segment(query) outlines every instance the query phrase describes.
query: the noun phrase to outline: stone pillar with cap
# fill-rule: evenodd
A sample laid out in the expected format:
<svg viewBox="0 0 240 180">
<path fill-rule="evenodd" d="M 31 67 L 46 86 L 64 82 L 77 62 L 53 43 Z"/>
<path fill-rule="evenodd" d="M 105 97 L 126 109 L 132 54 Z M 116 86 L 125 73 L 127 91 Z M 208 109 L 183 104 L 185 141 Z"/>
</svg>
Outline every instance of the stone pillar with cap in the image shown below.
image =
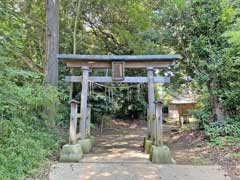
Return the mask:
<svg viewBox="0 0 240 180">
<path fill-rule="evenodd" d="M 76 100 L 72 99 L 70 102 L 71 106 L 70 119 L 69 134 L 69 140 L 70 144 L 75 144 L 77 139 L 77 118 L 78 104 L 80 104 L 80 102 Z"/>
<path fill-rule="evenodd" d="M 154 139 L 155 137 L 155 145 L 158 146 L 163 145 L 163 121 L 162 110 L 163 100 L 157 100 L 156 102 L 155 100 L 156 110 L 156 120 L 155 118 L 156 123 L 154 124 L 156 124 L 155 129 L 156 127 L 155 131 L 156 133 Z"/>
<path fill-rule="evenodd" d="M 161 100 L 157 100 L 156 102 L 155 100 L 156 110 L 156 118 L 155 116 L 156 125 L 155 130 L 156 130 L 154 146 L 153 144 L 151 148 L 150 159 L 151 161 L 156 164 L 171 164 L 176 162 L 171 158 L 171 155 L 170 150 L 167 146 L 163 145 L 163 124 L 162 109 L 163 101 Z"/>
</svg>

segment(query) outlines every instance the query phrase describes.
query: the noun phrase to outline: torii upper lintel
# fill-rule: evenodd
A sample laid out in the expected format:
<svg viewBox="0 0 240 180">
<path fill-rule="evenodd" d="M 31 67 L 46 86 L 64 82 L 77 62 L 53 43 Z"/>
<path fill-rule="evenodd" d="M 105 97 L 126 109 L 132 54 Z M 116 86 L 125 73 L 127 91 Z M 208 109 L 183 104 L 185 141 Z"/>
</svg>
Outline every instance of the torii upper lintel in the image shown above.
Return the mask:
<svg viewBox="0 0 240 180">
<path fill-rule="evenodd" d="M 77 68 L 85 66 L 87 66 L 90 68 L 111 68 L 112 66 L 112 62 L 121 61 L 125 63 L 125 68 L 146 68 L 149 66 L 151 66 L 155 68 L 163 68 L 167 67 L 172 64 L 175 60 L 179 59 L 182 57 L 179 55 L 171 54 L 149 55 L 88 55 L 68 54 L 59 54 L 58 56 L 59 60 L 61 60 L 65 63 L 66 63 L 68 67 L 73 68 Z"/>
</svg>

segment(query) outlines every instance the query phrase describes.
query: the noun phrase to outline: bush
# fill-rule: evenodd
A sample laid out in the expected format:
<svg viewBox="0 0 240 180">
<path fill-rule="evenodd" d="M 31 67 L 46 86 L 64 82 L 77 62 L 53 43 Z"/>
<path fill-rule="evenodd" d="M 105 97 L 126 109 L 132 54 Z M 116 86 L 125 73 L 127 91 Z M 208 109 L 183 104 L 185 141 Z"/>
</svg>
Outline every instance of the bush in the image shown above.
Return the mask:
<svg viewBox="0 0 240 180">
<path fill-rule="evenodd" d="M 20 120 L 14 120 L 10 121 L 1 121 L 0 125 L 1 127 L 1 135 L 0 152 L 0 179 L 4 180 L 8 180 L 23 179 L 29 174 L 35 176 L 39 173 L 37 173 L 38 168 L 46 157 L 50 156 L 52 152 L 57 150 L 58 145 L 57 136 L 57 131 L 50 131 L 47 127 L 43 128 L 43 125 L 37 129 L 32 127 L 25 124 Z M 8 129 L 2 133 L 4 129 Z"/>
<path fill-rule="evenodd" d="M 49 122 L 42 110 L 44 105 L 53 102 L 57 102 L 57 94 L 55 90 L 51 89 L 47 91 L 39 85 L 29 86 L 15 86 L 12 83 L 12 89 L 18 92 L 13 96 L 3 97 L 0 103 L 1 107 L 0 111 L 2 115 L 0 122 L 0 179 L 5 180 L 23 179 L 29 174 L 37 175 L 36 171 L 45 158 L 49 156 L 52 152 L 57 150 L 58 144 L 58 138 L 57 129 L 52 128 L 52 122 Z M 1 95 L 5 95 L 7 94 L 2 93 Z"/>
<path fill-rule="evenodd" d="M 30 72 L 32 71 L 26 71 L 14 69 L 7 65 L 7 62 L 2 59 L 0 63 L 0 180 L 16 180 L 23 179 L 28 176 L 36 176 L 38 169 L 45 159 L 51 155 L 54 151 L 58 150 L 58 135 L 57 128 L 53 128 L 54 122 L 50 122 L 43 111 L 44 106 L 52 104 L 53 102 L 57 105 L 59 104 L 58 100 L 59 94 L 54 88 L 45 89 L 41 83 L 41 74 Z"/>
<path fill-rule="evenodd" d="M 210 140 L 214 140 L 215 138 L 229 136 L 236 137 L 240 137 L 240 118 L 238 117 L 234 117 L 236 118 L 229 119 L 224 122 L 226 123 L 213 122 L 206 124 L 205 125 L 205 131 L 206 135 Z"/>
<path fill-rule="evenodd" d="M 190 113 L 197 119 L 199 120 L 199 127 L 200 129 L 204 129 L 206 122 L 207 124 L 210 120 L 210 112 L 204 108 L 199 108 L 201 109 L 197 109 L 191 110 L 191 112 Z"/>
</svg>

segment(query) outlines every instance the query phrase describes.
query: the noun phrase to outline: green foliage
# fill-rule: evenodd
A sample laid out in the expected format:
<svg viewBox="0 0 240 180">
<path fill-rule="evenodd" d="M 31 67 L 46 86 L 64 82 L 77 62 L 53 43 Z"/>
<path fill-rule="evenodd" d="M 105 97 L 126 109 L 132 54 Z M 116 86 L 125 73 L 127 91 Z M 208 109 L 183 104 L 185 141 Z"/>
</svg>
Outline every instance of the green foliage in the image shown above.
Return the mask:
<svg viewBox="0 0 240 180">
<path fill-rule="evenodd" d="M 58 146 L 58 138 L 57 129 L 52 129 L 52 122 L 49 121 L 43 111 L 43 107 L 54 102 L 58 105 L 59 103 L 58 99 L 59 93 L 54 89 L 48 88 L 47 90 L 40 84 L 41 80 L 41 74 L 19 69 L 16 67 L 10 66 L 12 61 L 2 56 L 0 64 L 0 122 L 0 179 L 7 180 L 22 179 L 29 174 L 36 176 L 37 174 L 36 169 L 40 166 L 44 159 L 52 154 L 52 152 L 56 151 Z"/>
<path fill-rule="evenodd" d="M 58 139 L 56 130 L 50 131 L 50 129 L 38 123 L 38 128 L 35 123 L 30 123 L 33 125 L 27 125 L 20 120 L 14 119 L 10 120 L 0 120 L 0 136 L 1 134 L 0 143 L 0 179 L 7 180 L 22 179 L 29 175 L 30 176 L 37 176 L 39 167 L 43 162 L 45 158 L 50 156 L 54 152 L 58 149 Z"/>
<path fill-rule="evenodd" d="M 43 72 L 44 60 L 44 49 L 45 45 L 44 41 L 45 35 L 45 19 L 44 2 L 40 1 L 26 1 L 22 2 L 17 0 L 10 1 L 6 0 L 2 0 L 0 3 L 0 20 L 1 24 L 0 31 L 0 53 L 3 54 L 3 53 L 9 58 L 14 58 L 19 59 L 15 62 L 18 67 L 26 67 L 34 71 Z"/>
<path fill-rule="evenodd" d="M 1 24 L 0 31 L 0 118 L 0 180 L 15 180 L 24 179 L 28 176 L 37 176 L 39 168 L 46 158 L 50 156 L 54 151 L 58 150 L 59 142 L 58 131 L 53 122 L 49 121 L 42 108 L 54 102 L 59 107 L 59 94 L 56 89 L 50 88 L 46 89 L 42 84 L 43 80 L 43 72 L 45 61 L 45 41 L 45 9 L 44 2 L 36 1 L 19 1 L 15 0 L 11 1 L 4 0 L 0 2 L 0 20 Z M 57 121 L 65 116 L 60 112 Z"/>
<path fill-rule="evenodd" d="M 219 146 L 232 145 L 236 145 L 236 142 L 239 142 L 240 136 L 240 120 L 239 116 L 234 117 L 236 118 L 231 118 L 226 120 L 224 123 L 214 122 L 206 122 L 204 126 L 205 128 L 205 132 L 207 137 L 210 141 L 211 142 Z"/>
<path fill-rule="evenodd" d="M 205 0 L 185 1 L 173 0 L 164 3 L 158 10 L 158 15 L 156 19 L 154 19 L 156 24 L 160 27 L 164 37 L 160 42 L 164 43 L 171 47 L 176 51 L 182 54 L 183 58 L 180 68 L 183 75 L 191 75 L 196 83 L 198 92 L 203 96 L 209 100 L 204 102 L 204 106 L 211 107 L 203 109 L 208 109 L 207 115 L 210 113 L 210 118 L 216 120 L 222 119 L 220 118 L 219 111 L 226 115 L 233 116 L 239 112 L 239 93 L 240 95 L 239 82 L 240 77 L 239 70 L 239 52 L 236 48 L 239 28 L 238 24 L 239 20 L 238 19 L 239 11 L 237 11 L 237 1 L 216 0 L 210 1 Z"/>
<path fill-rule="evenodd" d="M 97 122 L 101 122 L 101 116 L 105 115 L 106 114 L 110 114 L 114 115 L 119 118 L 139 118 L 146 119 L 146 106 L 147 108 L 146 97 L 147 93 L 145 89 L 145 86 L 135 85 L 132 87 L 128 88 L 129 86 L 125 84 L 126 85 L 120 85 L 116 84 L 112 83 L 114 84 L 105 84 L 105 87 L 100 86 L 96 84 L 93 87 L 92 93 L 89 97 L 89 101 L 92 106 L 93 117 L 92 119 Z"/>
<path fill-rule="evenodd" d="M 62 17 L 60 20 L 60 51 L 63 53 L 73 53 L 73 24 L 77 22 L 76 44 L 77 50 L 76 52 L 82 54 L 154 54 L 162 52 L 162 47 L 154 42 L 158 34 L 151 24 L 152 8 L 152 0 L 141 1 L 139 0 L 121 1 L 115 0 L 111 1 L 101 0 L 84 0 L 82 1 L 76 0 L 71 3 L 65 1 L 61 1 L 60 10 L 60 16 Z M 113 86 L 113 101 L 109 102 L 109 94 L 105 95 L 105 88 L 94 87 L 94 92 L 89 96 L 90 102 L 93 106 L 93 120 L 100 121 L 103 114 L 113 113 L 122 117 L 144 117 L 146 109 L 146 91 L 141 94 L 140 100 L 135 96 L 137 93 L 137 88 L 131 88 L 130 100 L 128 97 L 127 85 L 122 84 L 119 86 L 115 84 L 104 84 L 107 86 Z M 74 95 L 75 98 L 80 99 L 80 88 L 75 86 Z M 93 72 L 94 75 L 105 75 L 105 72 Z M 80 3 L 79 16 L 77 18 L 77 4 Z M 136 76 L 142 74 L 133 70 Z M 143 75 L 147 75 L 145 71 Z M 120 88 L 125 86 L 125 89 Z"/>
<path fill-rule="evenodd" d="M 231 146 L 235 147 L 239 147 L 240 145 L 239 143 L 240 139 L 239 137 L 229 136 L 219 136 L 215 138 L 210 139 L 212 140 L 210 141 L 213 146 L 216 146 L 222 149 L 225 149 L 223 148 Z"/>
<path fill-rule="evenodd" d="M 223 123 L 225 124 L 220 124 L 216 122 L 213 122 L 208 125 L 205 125 L 206 133 L 206 134 L 209 138 L 213 139 L 220 136 L 231 136 L 240 137 L 240 123 L 237 121 L 232 121 L 234 122 Z"/>
<path fill-rule="evenodd" d="M 204 108 L 200 108 L 198 109 L 193 110 L 192 109 L 191 114 L 199 120 L 199 127 L 200 129 L 204 129 L 205 128 L 205 124 L 209 122 L 207 121 L 210 121 L 210 115 L 209 110 L 208 110 Z"/>
<path fill-rule="evenodd" d="M 61 1 L 61 7 L 64 8 L 60 10 L 61 18 L 61 29 L 62 31 L 60 36 L 61 46 L 61 52 L 68 53 L 73 52 L 71 44 L 72 42 L 72 36 L 73 24 L 76 20 L 77 8 L 77 3 L 80 2 L 80 12 L 77 20 L 78 24 L 77 30 L 77 53 L 84 54 L 147 54 L 155 50 L 153 53 L 157 53 L 161 51 L 161 47 L 150 39 L 146 38 L 148 29 L 151 29 L 152 4 L 152 0 L 144 0 L 146 1 L 137 0 L 121 1 L 115 0 L 111 1 L 101 0 L 96 1 L 94 0 L 76 0 L 71 3 L 65 1 Z"/>
</svg>

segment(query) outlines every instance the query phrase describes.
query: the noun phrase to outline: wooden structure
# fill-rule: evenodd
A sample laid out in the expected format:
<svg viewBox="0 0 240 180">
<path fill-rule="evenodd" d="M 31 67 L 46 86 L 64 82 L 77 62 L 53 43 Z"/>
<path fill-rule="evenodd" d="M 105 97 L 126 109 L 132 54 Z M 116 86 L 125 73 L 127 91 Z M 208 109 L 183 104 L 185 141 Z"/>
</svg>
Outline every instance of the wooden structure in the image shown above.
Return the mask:
<svg viewBox="0 0 240 180">
<path fill-rule="evenodd" d="M 85 55 L 63 54 L 59 54 L 58 58 L 65 63 L 66 63 L 69 68 L 82 68 L 82 76 L 66 76 L 66 81 L 73 83 L 82 83 L 81 101 L 80 105 L 81 117 L 79 132 L 80 132 L 80 138 L 83 139 L 87 136 L 86 126 L 90 126 L 87 122 L 88 114 L 87 102 L 88 98 L 88 82 L 97 82 L 106 83 L 113 82 L 136 83 L 148 83 L 148 101 L 149 105 L 148 112 L 148 138 L 152 138 L 154 130 L 153 119 L 155 119 L 155 102 L 154 83 L 170 83 L 170 77 L 155 77 L 154 72 L 155 69 L 162 69 L 170 66 L 175 60 L 181 57 L 178 55 Z M 70 138 L 73 143 L 76 141 L 76 105 L 72 105 L 72 113 L 71 119 L 72 129 L 70 129 Z M 125 69 L 129 69 L 147 69 L 147 77 L 125 77 Z M 107 69 L 112 68 L 112 77 L 106 76 L 89 76 L 89 71 L 93 69 L 100 69 L 98 68 Z M 76 104 L 76 102 L 71 100 L 72 104 Z M 72 124 L 72 119 L 75 121 Z"/>
<path fill-rule="evenodd" d="M 81 119 L 81 113 L 78 113 L 78 107 L 80 103 L 80 102 L 75 100 L 71 100 L 70 102 L 71 106 L 70 120 L 69 133 L 69 141 L 71 144 L 75 144 L 77 140 L 80 136 L 80 133 L 76 133 L 78 132 L 77 129 L 78 119 Z M 86 122 L 84 128 L 85 133 L 86 131 L 86 136 L 88 137 L 90 136 L 90 132 L 91 114 L 91 106 L 88 106 L 87 111 Z"/>
<path fill-rule="evenodd" d="M 172 101 L 169 103 L 168 108 L 168 117 L 171 118 L 175 118 L 179 119 L 180 126 L 182 126 L 185 121 L 189 121 L 189 120 L 191 117 L 190 113 L 189 115 L 189 110 L 195 109 L 197 104 L 196 95 L 190 94 L 181 95 L 183 94 L 177 94 L 179 95 L 172 96 Z"/>
</svg>

